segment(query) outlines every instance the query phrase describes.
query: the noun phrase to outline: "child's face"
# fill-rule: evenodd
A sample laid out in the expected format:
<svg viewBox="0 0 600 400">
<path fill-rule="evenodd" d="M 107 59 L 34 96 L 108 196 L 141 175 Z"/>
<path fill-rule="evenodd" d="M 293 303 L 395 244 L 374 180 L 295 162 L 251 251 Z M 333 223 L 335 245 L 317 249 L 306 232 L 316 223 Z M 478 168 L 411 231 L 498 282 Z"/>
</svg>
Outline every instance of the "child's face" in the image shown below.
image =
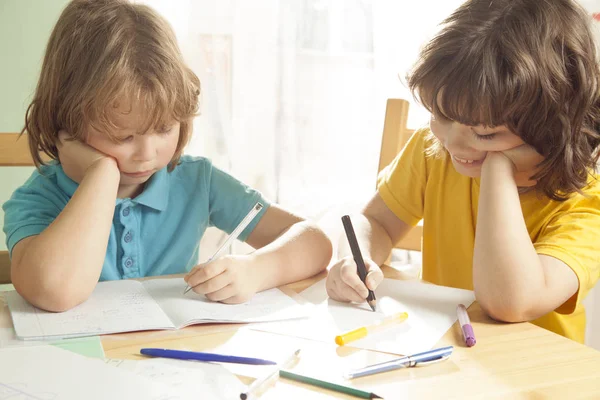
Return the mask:
<svg viewBox="0 0 600 400">
<path fill-rule="evenodd" d="M 523 144 L 523 140 L 518 136 L 513 133 L 505 126 L 499 126 L 492 128 L 481 126 L 467 126 L 454 121 L 448 120 L 441 117 L 436 117 L 431 115 L 430 126 L 432 132 L 450 155 L 455 168 L 459 173 L 472 178 L 480 177 L 481 171 L 481 167 L 486 156 L 487 152 L 499 152 L 508 150 Z"/>
<path fill-rule="evenodd" d="M 121 102 L 114 112 L 114 123 L 122 128 L 112 133 L 119 141 L 114 141 L 104 133 L 98 131 L 92 127 L 88 127 L 88 134 L 85 142 L 99 151 L 116 159 L 121 174 L 119 192 L 119 197 L 131 197 L 140 193 L 142 186 L 154 173 L 168 165 L 172 159 L 176 150 L 179 138 L 180 122 L 172 121 L 162 127 L 154 127 L 146 132 L 141 132 L 145 119 L 144 108 L 135 105 L 130 106 L 128 102 Z"/>
</svg>

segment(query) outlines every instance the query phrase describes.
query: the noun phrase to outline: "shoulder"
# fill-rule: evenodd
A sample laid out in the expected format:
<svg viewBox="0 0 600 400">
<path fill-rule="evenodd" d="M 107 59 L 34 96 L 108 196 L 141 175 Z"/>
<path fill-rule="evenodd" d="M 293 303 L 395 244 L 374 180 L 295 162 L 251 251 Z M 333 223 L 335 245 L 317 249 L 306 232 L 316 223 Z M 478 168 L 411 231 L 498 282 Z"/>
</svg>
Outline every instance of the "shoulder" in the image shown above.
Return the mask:
<svg viewBox="0 0 600 400">
<path fill-rule="evenodd" d="M 564 229 L 564 228 L 573 224 L 577 226 L 584 225 L 592 225 L 597 226 L 600 230 L 600 182 L 597 176 L 590 176 L 589 183 L 580 193 L 574 193 L 567 199 L 563 201 L 557 201 L 546 198 L 548 197 L 539 198 L 540 195 L 534 192 L 527 197 L 531 200 L 526 202 L 528 209 L 532 209 L 532 214 L 537 215 L 545 220 L 549 227 L 555 228 L 559 226 Z"/>
<path fill-rule="evenodd" d="M 437 144 L 437 140 L 432 133 L 429 127 L 425 126 L 415 130 L 409 139 L 407 143 L 406 147 L 411 147 L 425 149 L 431 148 Z"/>
<path fill-rule="evenodd" d="M 178 164 L 170 174 L 176 181 L 200 181 L 209 179 L 214 167 L 210 159 L 203 157 L 184 155 L 181 158 Z"/>
<path fill-rule="evenodd" d="M 39 170 L 35 170 L 25 183 L 15 190 L 8 201 L 1 205 L 4 211 L 5 221 L 19 222 L 24 215 L 37 215 L 42 212 L 48 213 L 54 215 L 61 211 L 69 201 L 71 197 L 60 183 L 62 170 L 59 165 L 52 164 L 44 166 L 41 166 Z"/>
<path fill-rule="evenodd" d="M 425 164 L 441 163 L 445 162 L 446 154 L 442 144 L 439 141 L 433 134 L 428 126 L 426 126 L 415 130 L 400 153 L 397 158 L 404 161 L 417 162 L 421 162 Z"/>
<path fill-rule="evenodd" d="M 589 177 L 588 185 L 583 189 L 581 193 L 577 193 L 567 200 L 566 201 L 567 205 L 580 208 L 583 207 L 592 209 L 596 214 L 600 215 L 600 175 L 594 174 Z"/>
<path fill-rule="evenodd" d="M 170 172 L 169 176 L 170 187 L 176 191 L 181 191 L 189 194 L 191 192 L 206 194 L 216 189 L 226 189 L 235 186 L 239 186 L 240 182 L 235 178 L 229 174 L 215 166 L 211 160 L 205 157 L 191 156 L 186 155 L 181 158 L 179 164 Z"/>
<path fill-rule="evenodd" d="M 61 170 L 60 165 L 52 163 L 54 164 L 43 165 L 38 169 L 34 170 L 30 177 L 17 189 L 15 193 L 24 192 L 33 192 L 44 193 L 61 192 L 61 189 L 58 183 L 58 176 Z"/>
<path fill-rule="evenodd" d="M 442 145 L 427 126 L 416 130 L 408 140 L 406 144 L 394 160 L 384 171 L 402 173 L 402 179 L 406 178 L 405 174 L 412 176 L 412 178 L 420 177 L 426 180 L 432 175 L 445 175 L 449 167 L 451 167 L 445 150 Z"/>
</svg>

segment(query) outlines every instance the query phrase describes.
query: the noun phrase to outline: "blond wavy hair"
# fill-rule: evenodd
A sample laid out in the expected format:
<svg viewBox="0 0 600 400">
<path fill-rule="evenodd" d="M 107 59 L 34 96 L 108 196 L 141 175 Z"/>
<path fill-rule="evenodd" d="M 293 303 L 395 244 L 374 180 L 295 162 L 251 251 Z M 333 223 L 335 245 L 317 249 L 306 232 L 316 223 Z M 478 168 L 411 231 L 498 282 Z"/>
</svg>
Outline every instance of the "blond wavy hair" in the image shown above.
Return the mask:
<svg viewBox="0 0 600 400">
<path fill-rule="evenodd" d="M 28 135 L 30 151 L 37 168 L 43 164 L 40 152 L 46 153 L 51 159 L 58 160 L 57 140 L 59 130 L 67 130 L 75 139 L 85 139 L 87 126 L 91 126 L 114 139 L 112 132 L 118 128 L 110 118 L 120 99 L 126 98 L 140 103 L 145 112 L 144 132 L 151 128 L 158 127 L 173 120 L 180 122 L 179 142 L 169 166 L 170 171 L 176 166 L 191 136 L 193 117 L 197 114 L 200 91 L 200 80 L 184 62 L 173 31 L 167 21 L 149 7 L 120 0 L 73 0 L 63 10 L 52 32 L 47 45 L 39 79 L 33 99 L 27 110 L 23 132 Z"/>
</svg>

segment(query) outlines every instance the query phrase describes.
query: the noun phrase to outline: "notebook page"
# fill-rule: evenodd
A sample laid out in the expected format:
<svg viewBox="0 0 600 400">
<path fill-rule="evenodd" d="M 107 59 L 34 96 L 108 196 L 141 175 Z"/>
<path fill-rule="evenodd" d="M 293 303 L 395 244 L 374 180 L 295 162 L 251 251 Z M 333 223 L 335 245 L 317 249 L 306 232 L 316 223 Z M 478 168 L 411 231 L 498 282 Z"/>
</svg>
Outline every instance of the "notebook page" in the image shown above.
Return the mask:
<svg viewBox="0 0 600 400">
<path fill-rule="evenodd" d="M 293 299 L 277 289 L 272 289 L 256 294 L 246 303 L 232 305 L 209 301 L 205 296 L 190 292 L 183 296 L 186 284 L 183 278 L 172 278 L 168 279 L 156 279 L 143 282 L 149 293 L 169 317 L 175 326 L 179 328 L 189 325 L 201 323 L 228 322 L 259 322 L 292 319 L 306 316 L 305 309 Z"/>
<path fill-rule="evenodd" d="M 352 342 L 347 346 L 403 355 L 410 354 L 431 349 L 457 320 L 456 306 L 463 303 L 467 308 L 475 299 L 472 291 L 412 281 L 385 279 L 375 291 L 377 299 L 377 312 L 373 312 L 366 303 L 359 304 L 338 302 L 328 298 L 325 286 L 325 278 L 299 294 L 314 307 L 309 320 L 280 322 L 269 324 L 262 324 L 251 327 L 254 329 L 332 343 L 336 335 L 368 325 L 372 324 L 386 316 L 401 312 L 408 312 L 408 320 L 389 328 Z"/>
<path fill-rule="evenodd" d="M 148 379 L 126 370 L 120 370 L 105 364 L 102 360 L 91 359 L 51 346 L 37 346 L 0 349 L 0 399 L 21 400 L 95 400 L 118 399 L 175 400 L 198 399 L 198 394 L 183 393 L 162 383 Z"/>
<path fill-rule="evenodd" d="M 148 293 L 140 282 L 127 280 L 120 281 L 108 281 L 98 283 L 89 299 L 70 310 L 60 313 L 54 313 L 41 310 L 33 306 L 25 300 L 16 292 L 9 292 L 6 296 L 17 337 L 31 340 L 64 338 L 90 336 L 122 332 L 156 329 L 174 329 L 173 325 L 169 319 Z"/>
</svg>

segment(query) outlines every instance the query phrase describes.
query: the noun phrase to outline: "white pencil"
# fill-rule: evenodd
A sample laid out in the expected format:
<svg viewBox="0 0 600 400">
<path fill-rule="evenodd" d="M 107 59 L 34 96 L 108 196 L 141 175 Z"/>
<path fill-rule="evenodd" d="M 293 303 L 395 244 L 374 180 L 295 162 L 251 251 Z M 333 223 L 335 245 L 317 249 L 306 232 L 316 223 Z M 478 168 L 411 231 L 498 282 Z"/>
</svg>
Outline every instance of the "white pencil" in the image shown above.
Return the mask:
<svg viewBox="0 0 600 400">
<path fill-rule="evenodd" d="M 246 400 L 250 399 L 253 394 L 260 393 L 261 389 L 265 388 L 269 384 L 274 380 L 276 380 L 279 376 L 279 371 L 282 369 L 288 369 L 292 366 L 299 356 L 301 350 L 298 349 L 289 357 L 282 363 L 277 365 L 271 372 L 262 378 L 256 380 L 248 387 L 246 391 L 240 394 L 240 400 Z"/>
<path fill-rule="evenodd" d="M 219 257 L 222 252 L 235 240 L 252 221 L 258 213 L 262 210 L 263 206 L 261 203 L 256 203 L 250 211 L 232 232 L 229 236 L 225 241 L 217 250 L 205 263 L 206 264 Z M 193 288 L 187 285 L 184 291 L 184 295 L 188 292 Z"/>
</svg>

